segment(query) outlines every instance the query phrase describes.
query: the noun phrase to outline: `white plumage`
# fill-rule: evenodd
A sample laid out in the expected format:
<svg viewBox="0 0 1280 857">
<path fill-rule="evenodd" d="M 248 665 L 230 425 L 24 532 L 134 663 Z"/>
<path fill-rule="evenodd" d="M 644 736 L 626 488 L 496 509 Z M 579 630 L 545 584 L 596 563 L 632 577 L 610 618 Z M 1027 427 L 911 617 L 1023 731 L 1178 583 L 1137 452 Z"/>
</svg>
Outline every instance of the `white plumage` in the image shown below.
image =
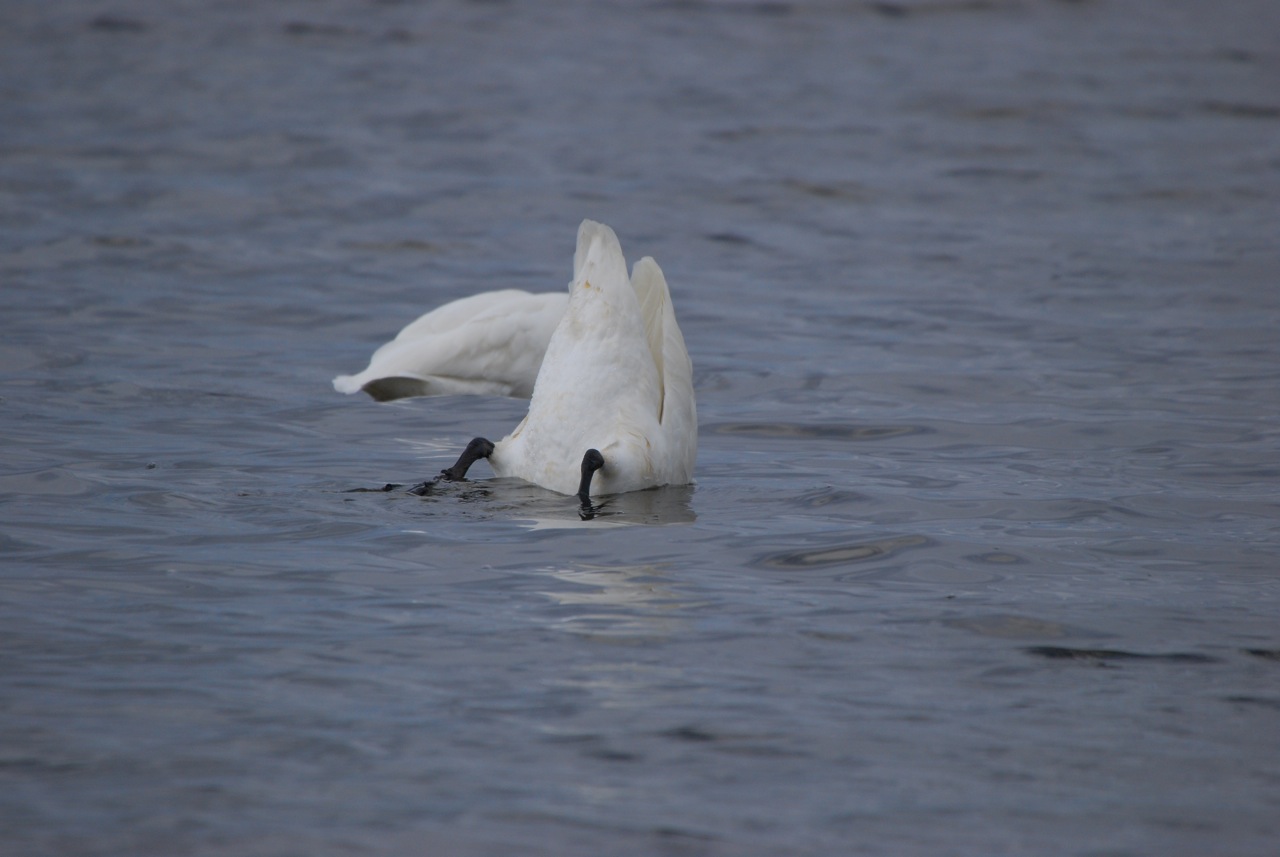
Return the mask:
<svg viewBox="0 0 1280 857">
<path fill-rule="evenodd" d="M 657 486 L 686 484 L 692 480 L 696 457 L 697 423 L 691 364 L 672 306 L 665 276 L 650 256 L 637 262 L 629 280 L 618 239 L 610 227 L 587 220 L 580 225 L 568 306 L 550 340 L 535 384 L 528 414 L 511 434 L 495 445 L 489 459 L 495 474 L 518 477 L 566 495 L 579 492 L 583 457 L 588 449 L 597 449 L 605 461 L 594 477 L 594 493 L 614 494 Z"/>
<path fill-rule="evenodd" d="M 531 397 L 528 414 L 508 436 L 495 444 L 476 437 L 454 466 L 437 477 L 459 481 L 478 458 L 488 458 L 495 475 L 517 477 L 562 494 L 577 494 L 586 504 L 589 487 L 603 495 L 692 482 L 697 446 L 697 420 L 690 361 L 662 271 L 650 256 L 638 261 L 628 279 L 625 259 L 612 228 L 586 219 L 580 224 L 570 292 L 535 295 L 516 290 L 489 292 L 453 302 L 424 315 L 375 352 L 365 372 L 333 379 L 335 388 L 348 394 L 363 390 L 378 400 L 457 393 Z M 425 493 L 428 482 L 413 491 Z"/>
<path fill-rule="evenodd" d="M 364 391 L 380 402 L 411 396 L 470 394 L 529 398 L 549 340 L 570 301 L 567 292 L 536 294 L 510 289 L 475 295 L 448 303 L 418 318 L 373 353 L 368 367 L 358 374 L 338 376 L 332 382 L 337 391 L 350 394 Z"/>
</svg>

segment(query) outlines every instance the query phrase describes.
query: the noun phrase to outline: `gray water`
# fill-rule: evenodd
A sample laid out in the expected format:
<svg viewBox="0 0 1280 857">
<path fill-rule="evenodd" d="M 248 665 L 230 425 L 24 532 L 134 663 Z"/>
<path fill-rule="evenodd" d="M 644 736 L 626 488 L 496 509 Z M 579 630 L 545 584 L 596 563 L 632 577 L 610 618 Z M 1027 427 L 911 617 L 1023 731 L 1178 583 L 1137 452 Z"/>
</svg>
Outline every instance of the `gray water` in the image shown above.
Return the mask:
<svg viewBox="0 0 1280 857">
<path fill-rule="evenodd" d="M 0 30 L 0 588 L 0 853 L 18 855 L 1138 855 L 1274 855 L 1280 826 L 1280 8 L 1270 0 L 685 3 L 11 2 Z M 701 433 L 696 485 L 617 497 L 585 523 L 571 500 L 487 473 L 429 497 L 348 490 L 421 480 L 449 464 L 472 435 L 503 436 L 525 409 L 520 400 L 417 399 L 381 405 L 330 388 L 414 316 L 449 299 L 500 287 L 559 289 L 569 280 L 576 224 L 586 216 L 612 224 L 631 260 L 650 253 L 664 266 L 695 366 Z"/>
</svg>

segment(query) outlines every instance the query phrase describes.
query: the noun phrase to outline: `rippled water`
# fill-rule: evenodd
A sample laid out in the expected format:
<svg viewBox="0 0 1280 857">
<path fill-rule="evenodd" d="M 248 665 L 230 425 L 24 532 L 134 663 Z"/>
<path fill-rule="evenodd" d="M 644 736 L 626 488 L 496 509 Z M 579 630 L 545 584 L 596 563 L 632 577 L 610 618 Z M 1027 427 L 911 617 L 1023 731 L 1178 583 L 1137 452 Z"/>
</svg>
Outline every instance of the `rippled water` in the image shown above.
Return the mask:
<svg viewBox="0 0 1280 857">
<path fill-rule="evenodd" d="M 0 429 L 0 825 L 10 854 L 974 854 L 1271 854 L 1280 835 L 1280 335 L 1278 16 L 1275 4 L 1052 2 L 729 3 L 153 3 L 9 2 L 0 41 Z M 444 300 L 496 287 L 559 288 L 569 278 L 574 230 L 584 216 L 613 224 L 631 258 L 651 253 L 664 265 L 694 361 L 702 425 L 697 486 L 616 497 L 598 520 L 581 522 L 571 500 L 487 475 L 426 498 L 349 489 L 422 479 L 448 464 L 471 435 L 502 436 L 523 414 L 521 401 L 456 398 L 377 404 L 330 389 L 409 319 Z"/>
</svg>

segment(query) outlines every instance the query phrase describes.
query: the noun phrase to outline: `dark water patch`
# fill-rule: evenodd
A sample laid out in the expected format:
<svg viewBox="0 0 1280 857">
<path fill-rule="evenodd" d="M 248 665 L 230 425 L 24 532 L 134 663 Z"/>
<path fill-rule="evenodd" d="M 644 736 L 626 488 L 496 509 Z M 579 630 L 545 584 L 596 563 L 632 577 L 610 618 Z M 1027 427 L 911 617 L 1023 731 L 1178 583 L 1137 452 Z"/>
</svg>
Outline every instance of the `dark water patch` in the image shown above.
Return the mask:
<svg viewBox="0 0 1280 857">
<path fill-rule="evenodd" d="M 685 742 L 700 743 L 707 743 L 717 740 L 717 736 L 711 732 L 695 726 L 686 725 L 686 726 L 677 727 L 662 733 L 663 737 Z"/>
<path fill-rule="evenodd" d="M 870 10 L 883 17 L 891 19 L 903 19 L 926 15 L 957 13 L 982 12 L 1011 8 L 1011 0 L 925 0 L 906 2 L 892 2 L 892 0 L 876 0 L 867 4 Z"/>
<path fill-rule="evenodd" d="M 1201 104 L 1201 110 L 1207 113 L 1234 118 L 1271 120 L 1280 118 L 1280 106 L 1272 105 L 1231 102 L 1209 101 Z"/>
<path fill-rule="evenodd" d="M 995 520 L 1014 522 L 1048 522 L 1075 523 L 1093 521 L 1110 521 L 1144 517 L 1142 513 L 1117 503 L 1103 503 L 1085 499 L 1066 498 L 1059 500 L 1016 499 L 983 501 L 979 506 L 983 515 Z M 906 477 L 876 477 L 877 483 L 900 484 L 922 488 L 952 487 L 960 482 L 948 483 L 942 480 L 919 477 L 909 481 Z M 991 564 L 1000 563 L 1017 564 L 997 551 L 993 554 L 973 555 L 966 558 Z M 1026 472 L 1025 468 L 1009 466 L 1011 472 Z M 1037 472 L 1031 472 L 1032 476 L 1048 478 Z"/>
<path fill-rule="evenodd" d="M 358 241 L 348 242 L 344 245 L 353 249 L 381 253 L 401 253 L 405 252 L 431 254 L 443 252 L 444 248 L 435 243 L 419 239 L 390 239 L 381 241 Z"/>
<path fill-rule="evenodd" d="M 868 498 L 858 492 L 827 487 L 822 489 L 812 491 L 795 498 L 792 503 L 804 508 L 815 509 L 820 509 L 828 507 L 837 507 L 866 502 Z"/>
<path fill-rule="evenodd" d="M 744 246 L 757 243 L 750 238 L 736 233 L 720 232 L 718 233 L 710 233 L 705 236 L 707 240 L 719 243 Z"/>
<path fill-rule="evenodd" d="M 1043 103 L 1026 105 L 1000 105 L 966 106 L 957 107 L 951 110 L 952 115 L 958 118 L 978 121 L 1021 120 L 1040 117 L 1057 108 L 1055 105 L 1047 105 Z M 1012 149 L 1006 154 L 1024 154 L 1024 150 Z M 944 108 L 952 105 L 942 104 Z"/>
<path fill-rule="evenodd" d="M 339 37 L 359 35 L 359 31 L 346 26 L 326 23 L 298 20 L 285 23 L 282 27 L 283 32 L 289 36 L 304 37 Z"/>
<path fill-rule="evenodd" d="M 701 430 L 708 433 L 727 436 L 784 439 L 808 439 L 862 441 L 872 441 L 928 433 L 933 430 L 922 426 L 860 426 L 828 424 L 760 423 L 721 423 L 702 426 Z"/>
<path fill-rule="evenodd" d="M 821 182 L 790 179 L 783 183 L 786 188 L 807 196 L 825 200 L 855 202 L 863 202 L 873 200 L 876 194 L 868 187 L 859 183 L 847 181 L 841 182 Z"/>
<path fill-rule="evenodd" d="M 637 762 L 643 759 L 642 755 L 628 751 L 624 751 L 603 747 L 590 749 L 584 752 L 584 755 L 596 759 L 609 762 Z"/>
<path fill-rule="evenodd" d="M 32 496 L 70 496 L 88 494 L 94 490 L 93 484 L 75 475 L 64 468 L 53 468 L 43 470 L 7 475 L 0 478 L 0 497 L 6 494 Z"/>
<path fill-rule="evenodd" d="M 983 636 L 999 638 L 1056 638 L 1086 636 L 1097 636 L 1097 634 L 1056 622 L 1016 614 L 998 614 L 996 615 L 950 619 L 943 622 L 945 626 L 967 631 Z"/>
<path fill-rule="evenodd" d="M 707 746 L 722 754 L 759 759 L 802 758 L 805 754 L 788 746 L 779 734 L 729 732 L 692 725 L 684 725 L 658 733 L 660 737 L 683 744 Z"/>
<path fill-rule="evenodd" d="M 804 630 L 800 632 L 802 636 L 826 642 L 839 643 L 843 644 L 858 642 L 861 638 L 857 635 L 841 632 L 814 630 Z"/>
<path fill-rule="evenodd" d="M 943 173 L 946 177 L 954 178 L 984 180 L 1007 180 L 1025 183 L 1036 181 L 1045 175 L 1044 171 L 1032 169 L 1020 169 L 1005 167 L 974 166 L 949 169 Z"/>
<path fill-rule="evenodd" d="M 746 4 L 742 4 L 741 11 L 757 15 L 769 17 L 778 17 L 790 15 L 794 10 L 793 4 L 785 2 L 772 2 L 765 1 Z M 731 8 L 735 8 L 738 4 L 734 4 Z"/>
<path fill-rule="evenodd" d="M 1051 646 L 1036 646 L 1025 649 L 1030 654 L 1053 660 L 1070 660 L 1101 664 L 1117 661 L 1140 661 L 1185 664 L 1201 664 L 1218 663 L 1219 659 L 1208 655 L 1190 652 L 1158 653 L 1143 653 L 1112 649 L 1092 649 Z"/>
<path fill-rule="evenodd" d="M 869 481 L 879 485 L 901 487 L 922 490 L 946 490 L 961 484 L 959 479 L 946 479 L 921 475 L 908 474 L 891 476 L 880 475 L 864 477 Z"/>
<path fill-rule="evenodd" d="M 985 553 L 968 555 L 963 558 L 977 563 L 1003 566 L 1028 564 L 1028 560 L 1016 554 L 1003 551 L 991 551 Z"/>
<path fill-rule="evenodd" d="M 93 31 L 117 34 L 139 33 L 146 32 L 149 28 L 148 24 L 138 19 L 108 14 L 103 14 L 93 18 L 88 24 L 88 28 Z"/>
<path fill-rule="evenodd" d="M 144 238 L 132 236 L 114 234 L 94 235 L 91 239 L 91 243 L 101 247 L 120 248 L 147 247 L 152 243 Z"/>
<path fill-rule="evenodd" d="M 1245 49 L 1235 48 L 1224 48 L 1214 51 L 1214 58 L 1233 63 L 1252 63 L 1258 61 L 1258 55 L 1251 51 Z"/>
<path fill-rule="evenodd" d="M 1273 710 L 1280 711 L 1280 698 L 1265 697 L 1250 695 L 1232 695 L 1222 698 L 1227 702 L 1235 704 L 1266 708 Z"/>
<path fill-rule="evenodd" d="M 1245 653 L 1258 658 L 1280 662 L 1280 649 L 1260 649 L 1252 648 L 1243 650 Z"/>
<path fill-rule="evenodd" d="M 898 3 L 884 2 L 874 2 L 867 5 L 874 12 L 884 17 L 897 19 L 907 17 L 910 9 L 906 6 Z"/>
<path fill-rule="evenodd" d="M 907 550 L 932 544 L 932 540 L 920 535 L 907 535 L 871 541 L 836 545 L 804 550 L 785 551 L 766 555 L 755 560 L 752 564 L 757 567 L 782 570 L 805 570 L 837 567 L 883 559 Z"/>
</svg>

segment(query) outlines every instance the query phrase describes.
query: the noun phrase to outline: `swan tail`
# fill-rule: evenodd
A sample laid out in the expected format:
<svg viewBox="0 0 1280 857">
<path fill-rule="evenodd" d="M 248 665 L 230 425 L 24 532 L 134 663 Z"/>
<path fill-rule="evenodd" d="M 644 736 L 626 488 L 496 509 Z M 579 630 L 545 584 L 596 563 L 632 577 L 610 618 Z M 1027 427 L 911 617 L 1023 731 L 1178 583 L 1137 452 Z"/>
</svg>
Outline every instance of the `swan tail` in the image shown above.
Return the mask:
<svg viewBox="0 0 1280 857">
<path fill-rule="evenodd" d="M 648 343 L 658 370 L 661 389 L 659 420 L 669 441 L 680 447 L 672 458 L 684 471 L 683 478 L 691 479 L 696 455 L 697 418 L 692 379 L 692 366 L 684 339 L 676 319 L 668 285 L 661 269 L 652 257 L 646 257 L 635 263 L 631 278 L 643 316 Z"/>
<path fill-rule="evenodd" d="M 592 263 L 598 267 L 604 267 L 609 263 L 621 260 L 622 268 L 622 279 L 626 278 L 625 263 L 619 242 L 613 230 L 607 225 L 590 220 L 583 220 L 579 227 L 574 260 L 574 284 L 579 283 Z"/>
</svg>

